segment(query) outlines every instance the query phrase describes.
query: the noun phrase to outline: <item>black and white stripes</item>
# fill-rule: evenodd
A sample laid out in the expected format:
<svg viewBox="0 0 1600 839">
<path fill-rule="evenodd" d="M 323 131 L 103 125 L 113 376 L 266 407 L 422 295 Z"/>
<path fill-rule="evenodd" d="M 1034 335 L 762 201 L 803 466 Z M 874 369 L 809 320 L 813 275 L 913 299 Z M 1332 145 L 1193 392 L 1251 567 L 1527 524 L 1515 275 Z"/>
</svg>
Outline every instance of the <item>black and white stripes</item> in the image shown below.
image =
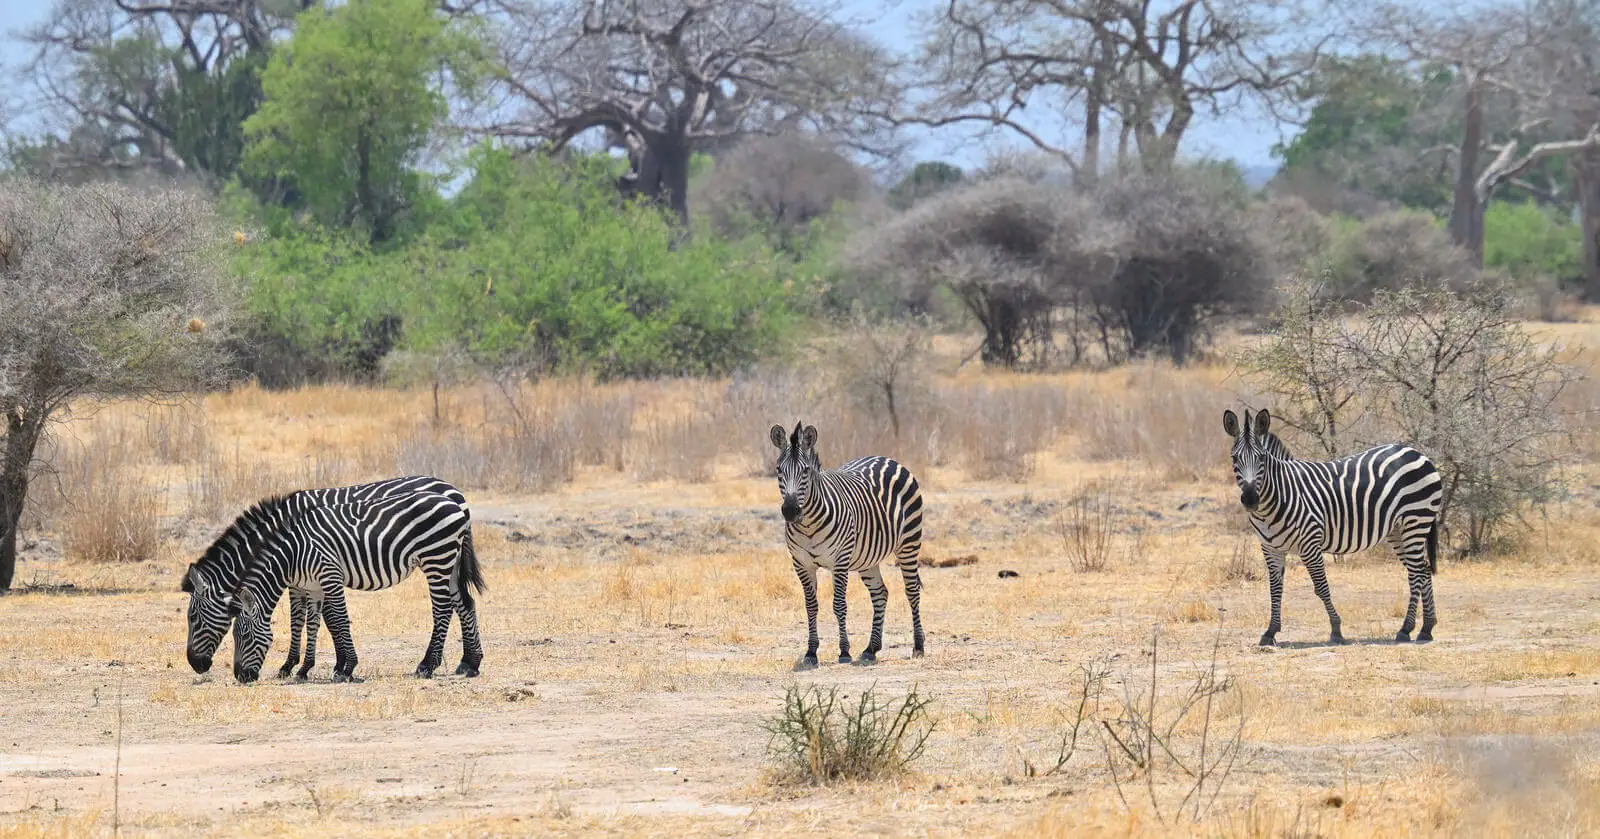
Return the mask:
<svg viewBox="0 0 1600 839">
<path fill-rule="evenodd" d="M 431 476 L 407 476 L 351 486 L 306 490 L 265 498 L 242 513 L 185 572 L 181 588 L 190 595 L 186 657 L 197 674 L 209 671 L 214 653 L 232 623 L 223 599 L 236 588 L 259 548 L 271 534 L 295 516 L 315 507 L 414 492 L 431 492 L 443 495 L 466 507 L 466 497 L 452 484 Z M 286 678 L 300 661 L 300 636 L 308 620 L 307 599 L 298 592 L 290 592 L 291 645 L 288 657 L 278 674 Z M 297 676 L 304 679 L 313 665 L 317 633 L 314 627 L 307 639 L 307 657 Z M 472 536 L 469 526 L 466 538 L 470 548 Z"/>
<path fill-rule="evenodd" d="M 1407 612 L 1395 640 L 1409 642 L 1419 602 L 1424 612 L 1417 642 L 1430 641 L 1436 621 L 1432 576 L 1436 568 L 1442 483 L 1437 467 L 1424 455 L 1412 447 L 1396 444 L 1381 445 L 1347 457 L 1322 462 L 1285 459 L 1281 442 L 1273 448 L 1269 412 L 1261 409 L 1253 421 L 1247 413 L 1242 427 L 1233 411 L 1223 412 L 1224 429 L 1233 439 L 1232 462 L 1243 505 L 1249 513 L 1268 566 L 1271 616 L 1260 644 L 1272 645 L 1281 626 L 1281 602 L 1286 555 L 1299 554 L 1330 619 L 1332 643 L 1343 643 L 1340 618 L 1332 602 L 1322 558 L 1324 554 L 1348 554 L 1364 550 L 1387 538 L 1407 569 L 1409 589 Z"/>
<path fill-rule="evenodd" d="M 893 555 L 902 574 L 913 623 L 913 656 L 924 655 L 924 635 L 920 619 L 921 583 L 918 570 L 922 525 L 922 500 L 919 484 L 906 467 L 887 457 L 863 457 L 832 470 L 823 469 L 815 449 L 817 429 L 798 423 L 790 434 L 777 424 L 770 429 L 770 441 L 781 451 L 775 469 L 782 498 L 781 512 L 786 522 L 786 542 L 802 587 L 808 616 L 808 646 L 800 667 L 816 667 L 819 642 L 817 630 L 817 571 L 831 571 L 840 645 L 839 663 L 852 663 L 846 624 L 846 586 L 850 572 L 857 573 L 869 591 L 874 611 L 871 637 L 858 662 L 872 664 L 882 647 L 882 628 L 888 593 L 878 567 L 884 559 Z"/>
<path fill-rule="evenodd" d="M 428 583 L 434 626 L 425 655 L 416 669 L 417 676 L 430 677 L 442 662 L 444 645 L 452 613 L 460 616 L 464 654 L 456 673 L 476 676 L 483 654 L 470 587 L 484 588 L 481 572 L 469 538 L 470 516 L 465 506 L 444 494 L 417 492 L 309 509 L 275 531 L 261 546 L 234 594 L 225 598 L 229 614 L 236 616 L 234 672 L 241 683 L 255 681 L 271 641 L 271 614 L 286 588 L 304 593 L 313 603 L 309 618 L 313 635 L 318 614 L 325 616 L 337 650 L 333 681 L 350 681 L 357 660 L 344 599 L 345 588 L 370 591 L 391 587 L 420 567 Z"/>
</svg>

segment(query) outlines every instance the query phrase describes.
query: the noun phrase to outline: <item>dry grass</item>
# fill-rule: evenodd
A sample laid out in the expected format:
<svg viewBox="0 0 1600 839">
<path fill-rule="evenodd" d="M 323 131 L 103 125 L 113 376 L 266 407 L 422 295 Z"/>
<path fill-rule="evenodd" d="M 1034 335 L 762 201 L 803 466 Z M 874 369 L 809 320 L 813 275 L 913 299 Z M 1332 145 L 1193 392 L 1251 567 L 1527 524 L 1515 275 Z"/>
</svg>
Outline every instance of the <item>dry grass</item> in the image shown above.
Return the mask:
<svg viewBox="0 0 1600 839">
<path fill-rule="evenodd" d="M 1288 568 L 1282 649 L 1256 650 L 1267 604 L 1260 555 L 1238 509 L 1217 412 L 1246 395 L 1223 367 L 1147 367 L 1101 373 L 935 376 L 928 399 L 908 402 L 898 442 L 885 422 L 799 371 L 767 371 L 728 381 L 604 385 L 550 380 L 505 393 L 492 384 L 443 393 L 437 422 L 430 392 L 328 387 L 273 394 L 246 387 L 180 407 L 116 404 L 59 431 L 56 477 L 30 510 L 19 584 L 40 586 L 0 599 L 0 696 L 11 746 L 0 743 L 0 836 L 109 835 L 114 708 L 123 683 L 122 825 L 125 835 L 813 835 L 817 834 L 1286 836 L 1591 834 L 1600 828 L 1600 692 L 1591 684 L 1600 674 L 1600 518 L 1581 494 L 1516 554 L 1443 566 L 1437 584 L 1441 621 L 1432 646 L 1392 646 L 1404 571 L 1386 554 L 1331 564 L 1329 574 L 1347 637 L 1375 642 L 1325 648 L 1326 617 L 1298 564 Z M 234 685 L 225 652 L 204 678 L 186 669 L 178 573 L 243 505 L 269 492 L 412 472 L 431 472 L 466 487 L 490 589 L 480 607 L 487 653 L 479 680 L 409 678 L 427 640 L 426 590 L 419 580 L 349 598 L 363 684 L 328 684 L 332 647 L 325 632 L 311 684 Z M 801 595 L 783 548 L 765 428 L 802 418 L 820 427 L 826 463 L 876 451 L 911 464 L 925 487 L 928 554 L 977 561 L 922 570 L 928 657 L 910 660 L 909 615 L 898 574 L 890 570 L 886 647 L 874 669 L 837 666 L 830 584 L 822 583 L 822 669 L 791 673 L 805 642 Z M 923 756 L 902 776 L 801 790 L 762 781 L 767 737 L 760 727 L 789 687 L 835 689 L 846 703 L 875 682 L 887 696 L 918 688 L 939 699 Z M 1114 781 L 1102 742 L 1086 731 L 1073 757 L 1051 773 L 1074 715 L 1082 665 L 1105 661 L 1115 674 L 1099 714 L 1114 721 L 1149 680 L 1151 625 L 1160 625 L 1158 720 L 1169 721 L 1217 646 L 1218 719 L 1245 720 L 1237 767 L 1200 818 L 1172 806 L 1191 782 L 1169 764 L 1152 781 L 1123 757 Z M 143 521 L 145 563 L 88 551 L 90 510 L 106 521 Z M 853 651 L 864 648 L 871 606 L 858 579 L 847 589 Z M 1172 743 L 1197 744 L 1199 716 L 1175 722 Z M 278 610 L 274 657 L 283 653 L 288 610 Z M 1588 340 L 1594 325 L 1561 324 L 1565 338 Z M 964 348 L 935 341 L 943 371 Z"/>
</svg>

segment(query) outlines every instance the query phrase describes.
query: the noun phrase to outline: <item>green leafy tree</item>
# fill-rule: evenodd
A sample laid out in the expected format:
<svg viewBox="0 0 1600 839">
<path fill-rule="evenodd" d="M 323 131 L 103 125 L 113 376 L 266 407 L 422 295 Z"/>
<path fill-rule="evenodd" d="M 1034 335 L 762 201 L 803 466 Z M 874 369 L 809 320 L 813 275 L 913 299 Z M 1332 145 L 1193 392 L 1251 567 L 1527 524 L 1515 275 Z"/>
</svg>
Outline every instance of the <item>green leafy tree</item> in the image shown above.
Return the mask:
<svg viewBox="0 0 1600 839">
<path fill-rule="evenodd" d="M 388 241 L 420 188 L 416 169 L 428 140 L 448 112 L 446 80 L 470 92 L 478 75 L 479 42 L 465 23 L 447 20 L 430 0 L 355 0 L 331 10 L 313 8 L 299 14 L 294 38 L 274 51 L 261 80 L 266 102 L 243 126 L 248 143 L 245 155 L 246 171 L 259 178 L 286 176 L 300 192 L 306 207 L 326 226 L 362 226 L 372 242 Z"/>
</svg>

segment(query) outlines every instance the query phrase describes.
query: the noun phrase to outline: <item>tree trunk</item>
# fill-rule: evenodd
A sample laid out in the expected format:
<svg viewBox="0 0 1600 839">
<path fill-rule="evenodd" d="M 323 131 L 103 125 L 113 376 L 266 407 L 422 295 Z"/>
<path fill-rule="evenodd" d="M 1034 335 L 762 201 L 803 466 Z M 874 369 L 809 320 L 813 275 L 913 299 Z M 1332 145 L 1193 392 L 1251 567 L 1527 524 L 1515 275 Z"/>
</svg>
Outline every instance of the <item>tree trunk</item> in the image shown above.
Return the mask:
<svg viewBox="0 0 1600 839">
<path fill-rule="evenodd" d="M 1476 266 L 1481 268 L 1483 256 L 1483 207 L 1478 197 L 1477 186 L 1478 157 L 1482 146 L 1483 116 L 1482 110 L 1483 82 L 1481 74 L 1474 74 L 1466 90 L 1464 108 L 1463 132 L 1458 155 L 1458 168 L 1449 227 L 1452 242 L 1467 250 Z"/>
<path fill-rule="evenodd" d="M 1600 151 L 1588 151 L 1572 159 L 1580 217 L 1579 223 L 1583 244 L 1584 291 L 1586 299 L 1592 302 L 1600 300 Z"/>
<path fill-rule="evenodd" d="M 691 150 L 687 140 L 675 140 L 667 136 L 656 136 L 630 145 L 631 172 L 624 177 L 620 185 L 625 194 L 644 196 L 672 210 L 681 224 L 687 227 L 689 216 L 687 201 L 687 186 L 690 166 Z"/>
<path fill-rule="evenodd" d="M 691 152 L 687 142 L 673 144 L 661 150 L 661 187 L 667 204 L 677 217 L 680 224 L 687 228 L 689 220 L 687 197 Z"/>
<path fill-rule="evenodd" d="M 0 592 L 8 591 L 14 578 L 20 520 L 25 505 L 33 456 L 43 425 L 43 417 L 13 409 L 6 417 L 6 432 L 3 457 L 0 461 Z"/>
</svg>

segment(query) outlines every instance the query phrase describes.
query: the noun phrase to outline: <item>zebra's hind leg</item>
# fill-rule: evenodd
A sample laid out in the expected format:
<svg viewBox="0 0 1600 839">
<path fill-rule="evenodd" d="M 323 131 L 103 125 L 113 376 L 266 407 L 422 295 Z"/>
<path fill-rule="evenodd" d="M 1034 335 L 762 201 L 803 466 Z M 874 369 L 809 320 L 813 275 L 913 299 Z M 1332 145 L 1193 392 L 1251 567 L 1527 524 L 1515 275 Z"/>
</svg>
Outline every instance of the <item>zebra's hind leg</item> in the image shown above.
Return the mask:
<svg viewBox="0 0 1600 839">
<path fill-rule="evenodd" d="M 838 557 L 833 574 L 834 589 L 833 593 L 834 607 L 839 633 L 840 653 L 836 663 L 847 664 L 854 662 L 851 655 L 847 629 L 847 608 L 846 593 L 848 578 L 848 561 L 846 557 Z"/>
<path fill-rule="evenodd" d="M 818 666 L 819 637 L 817 627 L 819 607 L 817 596 L 817 575 L 815 566 L 806 565 L 802 566 L 797 560 L 794 565 L 794 569 L 801 583 L 802 587 L 808 623 L 807 650 L 801 661 L 797 663 L 795 670 L 812 669 Z"/>
<path fill-rule="evenodd" d="M 300 648 L 302 631 L 307 618 L 308 598 L 299 592 L 292 590 L 289 593 L 290 615 L 290 648 L 286 659 L 278 673 L 278 679 L 288 678 L 300 661 Z"/>
<path fill-rule="evenodd" d="M 456 597 L 450 590 L 450 582 L 447 573 L 431 571 L 427 578 L 433 622 L 433 628 L 425 656 L 416 668 L 415 675 L 420 678 L 431 678 L 443 661 L 444 648 L 451 617 L 455 610 L 454 604 Z"/>
<path fill-rule="evenodd" d="M 1301 557 L 1310 576 L 1315 592 L 1324 604 L 1330 623 L 1330 644 L 1347 644 L 1342 635 L 1340 618 L 1332 602 L 1330 587 L 1326 577 L 1322 555 L 1318 553 L 1307 553 Z"/>
<path fill-rule="evenodd" d="M 899 560 L 899 565 L 903 578 L 905 593 L 910 607 L 913 629 L 913 657 L 923 657 L 925 649 L 925 638 L 920 616 L 920 603 L 921 585 L 918 567 L 918 551 L 914 548 L 907 554 L 902 554 Z"/>
<path fill-rule="evenodd" d="M 483 650 L 474 606 L 466 592 L 462 591 L 457 594 L 455 607 L 462 631 L 463 656 L 454 674 L 469 677 L 478 677 L 483 655 Z"/>
<path fill-rule="evenodd" d="M 868 644 L 856 661 L 860 665 L 876 664 L 876 655 L 882 647 L 883 624 L 888 596 L 887 588 L 882 578 L 879 567 L 874 566 L 860 571 L 860 576 L 869 593 L 873 609 L 873 618 L 871 634 Z"/>
<path fill-rule="evenodd" d="M 307 628 L 306 649 L 304 661 L 296 676 L 296 681 L 305 681 L 315 664 L 316 658 L 315 652 L 320 629 L 324 604 L 320 601 L 308 601 L 306 621 Z"/>
<path fill-rule="evenodd" d="M 1418 606 L 1422 606 L 1423 624 L 1416 638 L 1416 642 L 1423 643 L 1433 640 L 1431 632 L 1435 622 L 1431 580 L 1426 553 L 1426 527 L 1418 528 L 1411 522 L 1405 522 L 1390 539 L 1391 546 L 1400 558 L 1407 572 L 1408 591 L 1407 608 L 1402 625 L 1395 637 L 1396 643 L 1406 643 L 1412 640 L 1411 633 L 1416 624 Z"/>
</svg>

